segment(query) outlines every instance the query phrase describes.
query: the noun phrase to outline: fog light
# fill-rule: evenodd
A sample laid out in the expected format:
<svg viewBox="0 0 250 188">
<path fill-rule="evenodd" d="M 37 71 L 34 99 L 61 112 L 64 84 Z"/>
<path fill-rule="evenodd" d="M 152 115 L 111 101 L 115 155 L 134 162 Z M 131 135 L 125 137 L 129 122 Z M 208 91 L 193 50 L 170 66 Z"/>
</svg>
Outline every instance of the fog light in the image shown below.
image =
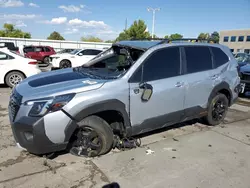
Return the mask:
<svg viewBox="0 0 250 188">
<path fill-rule="evenodd" d="M 30 132 L 24 132 L 24 137 L 25 135 L 26 140 L 31 141 L 33 141 L 33 134 Z"/>
</svg>

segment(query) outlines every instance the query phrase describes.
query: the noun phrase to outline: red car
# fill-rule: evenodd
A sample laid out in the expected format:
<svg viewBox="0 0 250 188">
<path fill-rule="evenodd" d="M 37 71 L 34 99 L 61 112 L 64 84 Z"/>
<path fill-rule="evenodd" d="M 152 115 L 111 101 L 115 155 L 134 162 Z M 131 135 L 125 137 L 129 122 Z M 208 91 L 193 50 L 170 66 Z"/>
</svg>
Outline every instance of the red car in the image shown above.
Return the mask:
<svg viewBox="0 0 250 188">
<path fill-rule="evenodd" d="M 52 55 L 56 54 L 55 50 L 52 47 L 48 46 L 25 46 L 23 49 L 23 50 L 25 57 L 26 57 L 37 60 L 38 61 L 40 61 L 44 63 L 48 64 L 50 60 L 49 56 Z"/>
</svg>

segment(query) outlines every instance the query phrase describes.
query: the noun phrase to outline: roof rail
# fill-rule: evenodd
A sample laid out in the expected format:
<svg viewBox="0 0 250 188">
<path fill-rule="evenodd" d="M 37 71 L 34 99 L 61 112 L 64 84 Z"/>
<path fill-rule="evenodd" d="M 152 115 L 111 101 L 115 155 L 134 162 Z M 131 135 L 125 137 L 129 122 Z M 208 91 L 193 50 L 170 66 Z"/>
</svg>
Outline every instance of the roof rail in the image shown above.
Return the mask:
<svg viewBox="0 0 250 188">
<path fill-rule="evenodd" d="M 174 41 L 179 41 L 183 42 L 181 41 L 194 42 L 201 42 L 214 43 L 218 43 L 213 39 L 204 39 L 194 38 L 190 38 L 174 39 L 158 38 L 132 38 L 128 40 L 134 40 L 132 41 L 139 40 L 150 40 L 148 41 L 152 40 L 150 41 L 155 40 L 159 40 L 163 41 L 159 43 L 170 43 Z"/>
</svg>

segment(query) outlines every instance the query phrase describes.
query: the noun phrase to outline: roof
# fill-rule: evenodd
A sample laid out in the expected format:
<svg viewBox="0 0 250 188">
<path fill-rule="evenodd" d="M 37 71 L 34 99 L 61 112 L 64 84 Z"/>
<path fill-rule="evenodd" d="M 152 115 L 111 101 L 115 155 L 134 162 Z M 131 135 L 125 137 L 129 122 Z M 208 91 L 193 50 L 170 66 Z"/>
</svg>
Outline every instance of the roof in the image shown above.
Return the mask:
<svg viewBox="0 0 250 188">
<path fill-rule="evenodd" d="M 135 41 L 121 41 L 114 44 L 112 45 L 116 46 L 120 46 L 119 45 L 123 46 L 127 46 L 141 49 L 145 49 L 146 50 L 153 46 L 154 46 L 160 43 L 161 42 L 162 42 L 161 40 L 147 41 L 143 40 L 145 41 L 141 40 L 142 41 L 137 40 Z"/>
</svg>

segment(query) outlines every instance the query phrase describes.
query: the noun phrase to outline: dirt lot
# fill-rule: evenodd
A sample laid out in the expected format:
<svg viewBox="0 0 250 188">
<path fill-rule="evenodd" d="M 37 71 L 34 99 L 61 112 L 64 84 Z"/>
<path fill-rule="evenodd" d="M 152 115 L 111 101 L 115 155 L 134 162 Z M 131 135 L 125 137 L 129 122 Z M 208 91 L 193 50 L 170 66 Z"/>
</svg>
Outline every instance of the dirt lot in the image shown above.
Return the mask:
<svg viewBox="0 0 250 188">
<path fill-rule="evenodd" d="M 227 187 L 247 188 L 250 184 L 250 125 L 250 101 L 245 99 L 240 101 L 231 108 L 224 123 L 217 127 L 207 127 L 201 124 L 197 123 L 167 130 L 142 137 L 142 147 L 127 151 L 113 151 L 106 155 L 101 157 L 92 159 L 76 157 L 69 154 L 63 154 L 52 160 L 48 160 L 44 158 L 35 156 L 20 150 L 15 145 L 8 120 L 7 111 L 8 100 L 10 89 L 2 87 L 0 89 L 0 187 L 13 188 L 11 187 L 20 188 L 37 187 L 46 188 L 69 188 L 92 187 L 99 188 L 106 184 L 114 181 L 119 183 L 123 187 L 143 187 L 196 188 Z M 145 153 L 150 149 L 151 153 Z"/>
</svg>

